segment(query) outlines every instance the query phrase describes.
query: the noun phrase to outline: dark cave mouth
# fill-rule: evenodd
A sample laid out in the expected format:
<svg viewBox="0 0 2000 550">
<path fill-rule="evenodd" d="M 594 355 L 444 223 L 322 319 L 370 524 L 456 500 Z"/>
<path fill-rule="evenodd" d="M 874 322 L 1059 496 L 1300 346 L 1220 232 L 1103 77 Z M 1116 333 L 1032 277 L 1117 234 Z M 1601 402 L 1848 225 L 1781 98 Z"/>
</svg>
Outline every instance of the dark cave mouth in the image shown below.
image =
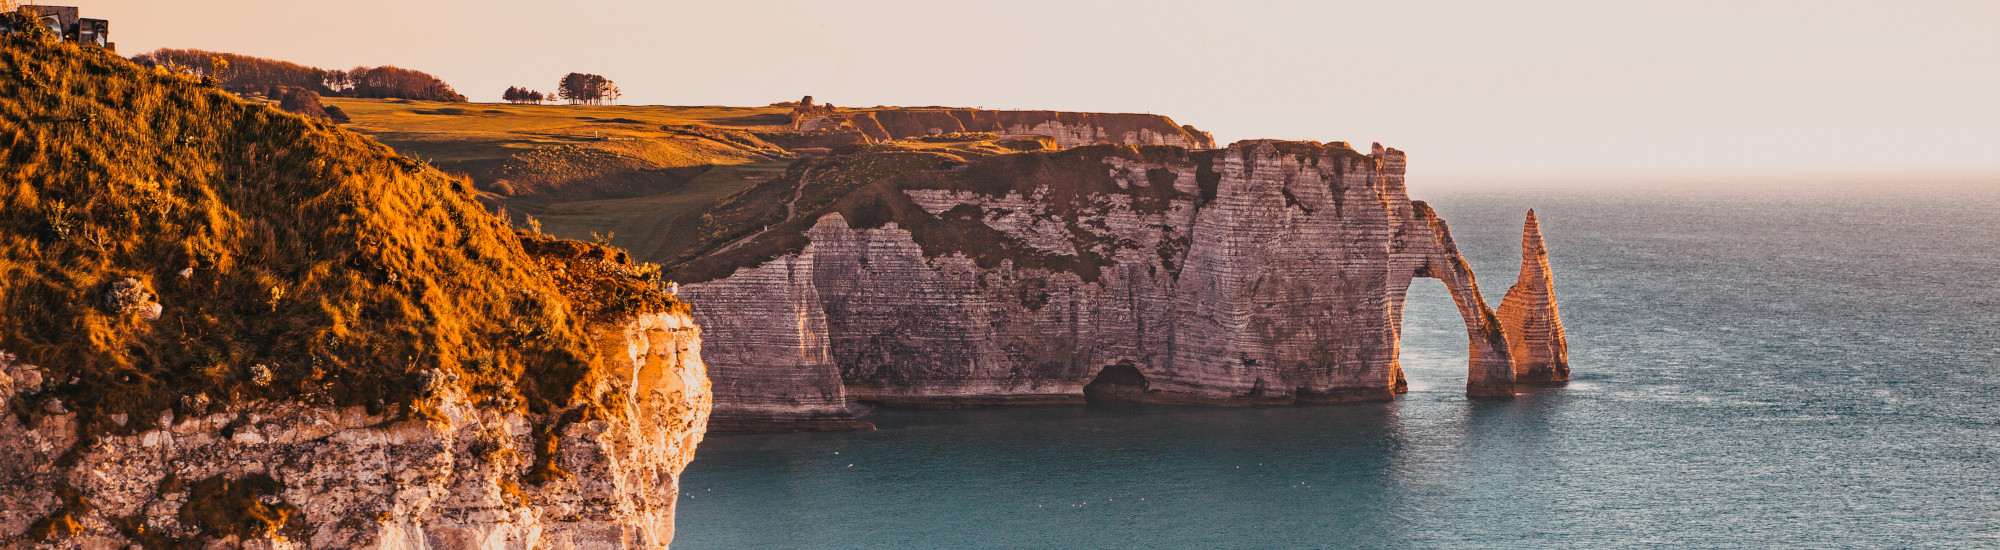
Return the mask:
<svg viewBox="0 0 2000 550">
<path fill-rule="evenodd" d="M 1122 362 L 1117 364 L 1105 366 L 1083 389 L 1086 402 L 1091 404 L 1108 403 L 1135 403 L 1141 401 L 1149 386 L 1149 381 L 1135 365 L 1129 362 Z"/>
</svg>

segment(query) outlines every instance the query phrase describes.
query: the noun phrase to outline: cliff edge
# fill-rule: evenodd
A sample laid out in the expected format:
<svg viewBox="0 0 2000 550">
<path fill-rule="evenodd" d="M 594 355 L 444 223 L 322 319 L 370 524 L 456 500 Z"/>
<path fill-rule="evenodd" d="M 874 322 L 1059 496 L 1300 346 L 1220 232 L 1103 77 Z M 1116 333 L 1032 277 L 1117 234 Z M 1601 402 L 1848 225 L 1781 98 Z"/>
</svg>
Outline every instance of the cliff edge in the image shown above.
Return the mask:
<svg viewBox="0 0 2000 550">
<path fill-rule="evenodd" d="M 671 540 L 676 479 L 704 434 L 711 398 L 697 328 L 686 305 L 665 290 L 657 272 L 607 248 L 515 232 L 473 200 L 469 185 L 351 132 L 242 100 L 181 75 L 145 70 L 107 52 L 48 41 L 31 30 L 0 39 L 0 299 L 0 546 L 46 545 L 60 548 L 227 546 L 276 547 L 659 547 Z"/>
<path fill-rule="evenodd" d="M 854 131 L 873 141 L 889 141 L 934 135 L 979 132 L 993 133 L 1005 136 L 1039 136 L 1052 138 L 1062 148 L 1107 144 L 1162 145 L 1196 149 L 1213 149 L 1216 143 L 1210 134 L 1160 115 L 1136 113 L 1103 113 L 974 109 L 945 107 L 884 107 L 860 109 L 811 108 L 810 103 L 802 103 L 805 108 L 793 114 L 793 128 L 808 132 Z"/>
</svg>

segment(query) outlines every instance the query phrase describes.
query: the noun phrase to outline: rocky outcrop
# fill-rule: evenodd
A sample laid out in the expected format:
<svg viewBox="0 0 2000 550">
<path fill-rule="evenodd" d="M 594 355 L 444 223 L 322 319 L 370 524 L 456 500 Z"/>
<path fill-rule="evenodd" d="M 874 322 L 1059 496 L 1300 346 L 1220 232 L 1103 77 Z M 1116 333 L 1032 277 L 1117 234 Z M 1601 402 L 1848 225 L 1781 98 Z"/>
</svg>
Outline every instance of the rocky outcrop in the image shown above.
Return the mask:
<svg viewBox="0 0 2000 550">
<path fill-rule="evenodd" d="M 1090 397 L 1131 401 L 1236 405 L 1388 400 L 1405 387 L 1398 359 L 1404 295 L 1413 277 L 1436 277 L 1448 287 L 1468 330 L 1468 396 L 1512 396 L 1515 374 L 1511 346 L 1444 222 L 1423 202 L 1411 201 L 1404 186 L 1405 155 L 1379 146 L 1364 155 L 1341 143 L 1248 141 L 1211 151 L 1105 146 L 984 158 L 919 174 L 874 175 L 877 181 L 817 212 L 803 212 L 720 253 L 672 268 L 700 304 L 697 319 L 707 325 L 779 311 L 791 313 L 757 331 L 715 331 L 712 349 L 777 348 L 779 353 L 717 356 L 718 414 L 786 415 L 783 409 L 746 407 L 797 399 L 800 416 L 830 410 L 836 372 L 849 400 L 919 406 L 1078 402 Z M 839 170 L 883 163 L 831 160 L 800 171 L 853 185 Z M 824 341 L 829 362 L 797 346 Z M 744 259 L 766 241 L 775 256 Z"/>
<path fill-rule="evenodd" d="M 990 132 L 1004 135 L 1043 136 L 1054 138 L 1063 148 L 1097 144 L 1161 145 L 1198 149 L 1213 149 L 1215 145 L 1212 136 L 1191 126 L 1178 125 L 1170 118 L 1161 115 L 1126 113 L 1091 113 L 1044 111 L 1014 111 L 949 108 L 885 108 L 854 110 L 835 110 L 826 105 L 793 113 L 793 129 L 805 131 L 820 131 L 851 128 L 874 140 L 883 141 L 962 132 Z"/>
<path fill-rule="evenodd" d="M 1522 261 L 1518 278 L 1503 299 L 1498 315 L 1509 344 L 1510 353 L 1515 361 L 1515 373 L 1518 382 L 1532 384 L 1562 384 L 1568 381 L 1570 372 L 1566 338 L 1555 294 L 1552 271 L 1548 262 L 1547 249 L 1536 214 L 1531 210 L 1527 213 L 1522 240 Z"/>
<path fill-rule="evenodd" d="M 469 184 L 350 132 L 237 97 L 190 78 L 141 68 L 115 54 L 19 33 L 0 37 L 1 75 L 0 103 L 0 282 L 0 352 L 0 399 L 0 548 L 251 547 L 500 548 L 661 547 L 671 539 L 677 476 L 703 436 L 712 400 L 693 317 L 653 266 L 633 263 L 622 250 L 513 229 L 479 205 Z"/>
<path fill-rule="evenodd" d="M 600 417 L 564 419 L 498 407 L 440 383 L 433 398 L 435 419 L 400 419 L 368 413 L 360 407 L 340 408 L 281 402 L 236 403 L 185 416 L 164 412 L 156 428 L 79 440 L 75 414 L 46 414 L 27 424 L 11 413 L 0 420 L 0 514 L 0 546 L 24 546 L 40 541 L 71 548 L 216 544 L 279 548 L 545 548 L 664 547 L 672 538 L 677 479 L 702 437 L 711 397 L 701 356 L 700 331 L 683 312 L 643 315 L 596 332 L 603 349 L 630 350 L 592 390 L 606 407 Z M 26 403 L 53 383 L 41 369 L 0 353 L 0 410 Z M 541 430 L 552 425 L 554 440 L 544 439 Z"/>
<path fill-rule="evenodd" d="M 807 252 L 741 271 L 726 280 L 681 288 L 680 295 L 701 304 L 697 312 L 731 312 L 736 314 L 701 314 L 707 328 L 714 334 L 730 334 L 707 347 L 707 354 L 715 364 L 759 366 L 736 376 L 716 379 L 716 393 L 729 396 L 715 412 L 710 424 L 718 431 L 837 430 L 866 427 L 854 419 L 838 372 L 829 355 L 825 314 L 812 279 L 813 255 Z"/>
</svg>

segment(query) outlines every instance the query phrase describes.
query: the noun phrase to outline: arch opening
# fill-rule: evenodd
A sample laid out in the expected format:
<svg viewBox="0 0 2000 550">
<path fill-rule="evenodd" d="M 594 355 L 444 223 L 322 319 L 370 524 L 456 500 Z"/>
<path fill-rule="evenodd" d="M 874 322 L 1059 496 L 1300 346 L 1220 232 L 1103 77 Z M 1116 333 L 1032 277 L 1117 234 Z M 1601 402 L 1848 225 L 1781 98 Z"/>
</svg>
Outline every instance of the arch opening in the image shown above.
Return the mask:
<svg viewBox="0 0 2000 550">
<path fill-rule="evenodd" d="M 1403 296 L 1395 323 L 1398 338 L 1396 355 L 1390 366 L 1390 382 L 1395 393 L 1460 387 L 1467 382 L 1470 374 L 1467 367 L 1470 357 L 1466 324 L 1452 292 L 1443 281 L 1428 277 L 1413 278 Z"/>
</svg>

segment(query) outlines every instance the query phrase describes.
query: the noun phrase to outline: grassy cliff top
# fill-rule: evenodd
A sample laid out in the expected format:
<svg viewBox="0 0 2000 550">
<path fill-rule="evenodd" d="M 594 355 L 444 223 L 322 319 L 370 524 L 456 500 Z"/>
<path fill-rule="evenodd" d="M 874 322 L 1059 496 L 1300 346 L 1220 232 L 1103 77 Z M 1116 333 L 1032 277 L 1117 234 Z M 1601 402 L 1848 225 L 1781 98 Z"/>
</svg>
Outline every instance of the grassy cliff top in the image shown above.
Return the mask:
<svg viewBox="0 0 2000 550">
<path fill-rule="evenodd" d="M 1095 145 L 1062 150 L 980 154 L 980 148 L 876 147 L 795 163 L 783 176 L 731 195 L 704 214 L 702 226 L 682 253 L 666 262 L 669 277 L 689 284 L 727 277 L 734 271 L 802 250 L 809 243 L 804 234 L 824 216 L 838 213 L 853 228 L 876 228 L 892 223 L 910 232 L 928 256 L 964 254 L 986 268 L 1008 260 L 1019 266 L 1077 273 L 1085 280 L 1095 280 L 1116 249 L 1133 245 L 1105 238 L 1084 224 L 1106 213 L 1108 195 L 1124 195 L 1132 208 L 1153 212 L 1169 208 L 1173 200 L 1198 198 L 1174 187 L 1183 174 L 1209 180 L 1211 161 L 1220 151 L 1195 151 L 1165 146 Z M 951 190 L 993 197 L 1038 197 L 1064 225 L 1077 254 L 1051 254 L 989 227 L 983 220 L 987 213 L 970 207 L 935 213 L 928 212 L 905 193 L 909 190 Z M 1111 167 L 1110 158 L 1173 167 L 1132 174 Z"/>
<path fill-rule="evenodd" d="M 151 425 L 166 410 L 193 415 L 233 401 L 269 399 L 411 411 L 444 380 L 491 404 L 553 412 L 575 405 L 598 360 L 586 333 L 587 317 L 617 316 L 642 307 L 682 307 L 657 289 L 657 271 L 633 266 L 617 253 L 530 236 L 527 242 L 478 203 L 467 180 L 442 173 L 359 134 L 250 102 L 178 75 L 144 69 L 108 52 L 51 42 L 29 33 L 0 37 L 0 314 L 0 348 L 46 370 L 47 389 L 13 406 L 23 418 L 65 409 L 78 412 L 82 432 L 133 430 Z M 591 302 L 613 293 L 617 303 Z"/>
<path fill-rule="evenodd" d="M 371 135 L 407 155 L 426 160 L 442 170 L 469 176 L 485 202 L 505 207 L 512 216 L 533 216 L 551 233 L 575 239 L 603 235 L 644 261 L 671 261 L 698 247 L 705 217 L 729 197 L 783 176 L 799 158 L 851 152 L 853 148 L 923 151 L 972 156 L 1055 149 L 1055 140 L 1045 137 L 999 135 L 999 128 L 1048 120 L 1104 125 L 1114 130 L 1143 128 L 1162 133 L 1204 135 L 1156 115 L 1009 111 L 932 107 L 846 107 L 816 112 L 815 116 L 854 117 L 862 123 L 814 130 L 793 129 L 793 103 L 757 107 L 462 104 L 415 101 L 324 98 L 352 119 L 346 127 Z"/>
</svg>

